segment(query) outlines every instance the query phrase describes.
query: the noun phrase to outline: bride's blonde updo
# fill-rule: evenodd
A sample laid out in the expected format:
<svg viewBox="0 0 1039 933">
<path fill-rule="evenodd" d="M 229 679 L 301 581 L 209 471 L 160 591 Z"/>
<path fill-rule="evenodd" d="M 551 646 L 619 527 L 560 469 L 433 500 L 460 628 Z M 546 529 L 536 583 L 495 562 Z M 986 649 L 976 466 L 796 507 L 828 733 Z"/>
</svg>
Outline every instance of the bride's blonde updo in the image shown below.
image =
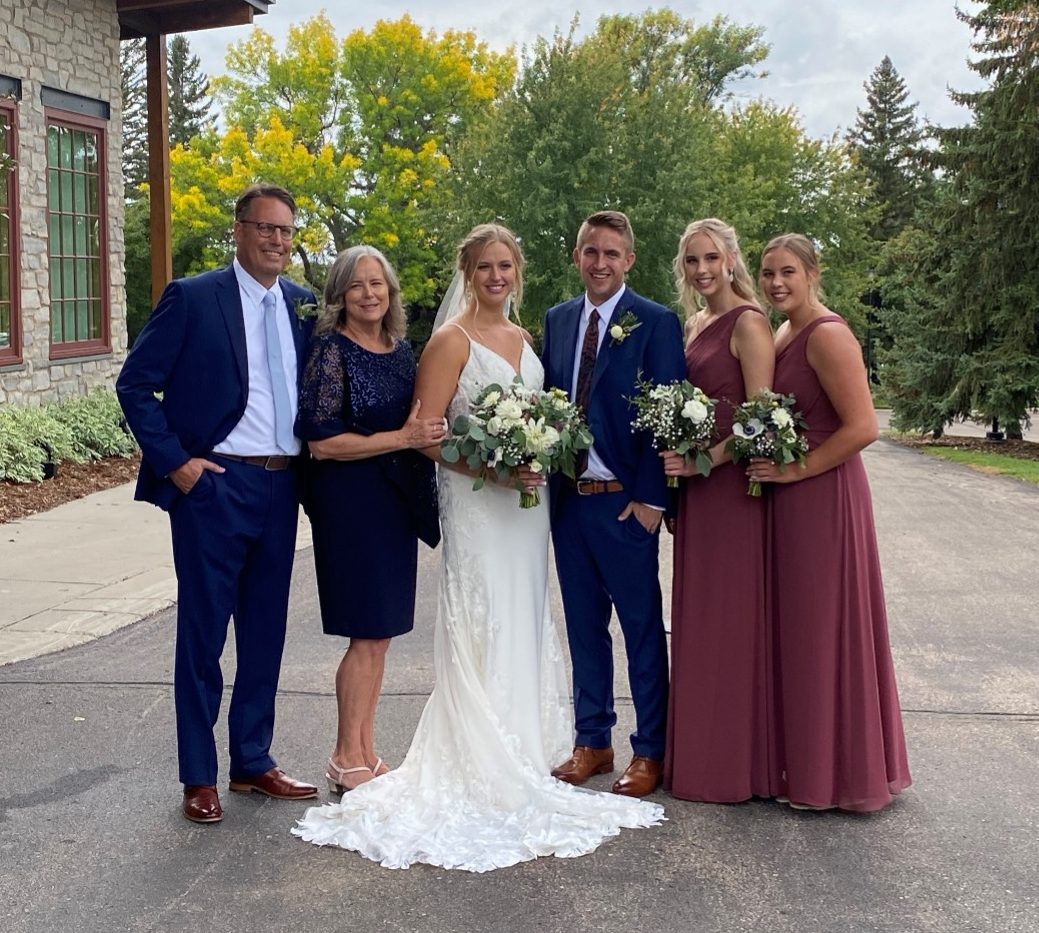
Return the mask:
<svg viewBox="0 0 1039 933">
<path fill-rule="evenodd" d="M 496 223 L 486 223 L 475 226 L 458 246 L 456 264 L 464 282 L 466 308 L 471 305 L 473 293 L 473 283 L 478 263 L 485 249 L 494 242 L 504 243 L 512 255 L 516 273 L 516 285 L 511 297 L 511 303 L 513 314 L 517 311 L 522 298 L 524 258 L 518 239 L 508 228 Z"/>
</svg>

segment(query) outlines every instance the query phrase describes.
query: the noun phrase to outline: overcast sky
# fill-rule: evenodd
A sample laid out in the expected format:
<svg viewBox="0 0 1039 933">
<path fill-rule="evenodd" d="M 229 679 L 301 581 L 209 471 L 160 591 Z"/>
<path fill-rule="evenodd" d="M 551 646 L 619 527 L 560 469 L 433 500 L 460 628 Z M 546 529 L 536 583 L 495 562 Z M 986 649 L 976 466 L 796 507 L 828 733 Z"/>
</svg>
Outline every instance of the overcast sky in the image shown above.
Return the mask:
<svg viewBox="0 0 1039 933">
<path fill-rule="evenodd" d="M 766 78 L 742 83 L 736 88 L 738 100 L 765 97 L 799 110 L 808 133 L 821 138 L 844 130 L 854 122 L 856 110 L 866 104 L 863 83 L 886 53 L 906 82 L 912 99 L 919 103 L 918 114 L 942 126 L 965 122 L 969 114 L 949 100 L 948 89 L 966 90 L 978 87 L 978 78 L 966 66 L 971 53 L 969 29 L 956 18 L 953 0 L 728 0 L 727 4 L 678 0 L 664 5 L 701 24 L 722 13 L 735 23 L 761 25 L 772 50 L 764 66 L 770 74 Z M 282 49 L 289 26 L 327 10 L 340 39 L 357 28 L 370 28 L 377 19 L 396 19 L 407 13 L 425 30 L 470 29 L 495 49 L 518 48 L 540 36 L 551 36 L 555 30 L 566 32 L 573 17 L 579 15 L 583 34 L 593 29 L 597 17 L 608 13 L 640 13 L 650 5 L 621 0 L 601 0 L 597 3 L 538 0 L 480 0 L 383 0 L 378 4 L 347 4 L 339 0 L 278 0 L 267 15 L 256 17 L 256 25 L 272 34 Z M 251 26 L 190 33 L 188 39 L 210 77 L 222 73 L 227 45 L 247 36 Z M 961 0 L 959 5 L 970 12 L 978 3 Z"/>
</svg>

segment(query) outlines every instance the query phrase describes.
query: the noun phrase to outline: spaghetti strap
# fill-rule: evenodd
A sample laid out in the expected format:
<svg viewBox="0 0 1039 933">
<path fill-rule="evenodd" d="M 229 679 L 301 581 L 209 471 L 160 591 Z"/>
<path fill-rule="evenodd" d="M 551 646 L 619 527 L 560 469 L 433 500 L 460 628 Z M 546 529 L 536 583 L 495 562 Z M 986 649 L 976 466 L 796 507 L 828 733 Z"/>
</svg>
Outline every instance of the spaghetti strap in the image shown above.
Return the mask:
<svg viewBox="0 0 1039 933">
<path fill-rule="evenodd" d="M 460 330 L 468 339 L 471 343 L 476 342 L 474 339 L 461 325 L 454 321 L 446 321 L 443 326 L 453 326 Z"/>
</svg>

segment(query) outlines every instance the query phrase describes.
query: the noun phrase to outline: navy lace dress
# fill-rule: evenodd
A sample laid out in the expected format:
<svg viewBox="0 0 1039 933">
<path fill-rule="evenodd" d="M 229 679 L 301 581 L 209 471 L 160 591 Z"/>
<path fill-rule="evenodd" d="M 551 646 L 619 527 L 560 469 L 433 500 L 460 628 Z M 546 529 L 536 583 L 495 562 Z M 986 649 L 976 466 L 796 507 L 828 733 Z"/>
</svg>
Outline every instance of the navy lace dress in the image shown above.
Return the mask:
<svg viewBox="0 0 1039 933">
<path fill-rule="evenodd" d="M 385 460 L 394 454 L 349 461 L 316 460 L 309 463 L 308 490 L 318 591 L 324 633 L 359 638 L 383 639 L 406 633 L 413 628 L 417 563 L 417 532 L 408 504 L 390 478 Z M 297 435 L 304 441 L 325 439 L 347 432 L 370 434 L 400 428 L 408 418 L 415 383 L 416 363 L 409 344 L 402 340 L 388 353 L 374 353 L 336 332 L 317 335 L 311 344 L 300 393 Z M 349 404 L 344 411 L 344 374 L 349 378 Z"/>
</svg>

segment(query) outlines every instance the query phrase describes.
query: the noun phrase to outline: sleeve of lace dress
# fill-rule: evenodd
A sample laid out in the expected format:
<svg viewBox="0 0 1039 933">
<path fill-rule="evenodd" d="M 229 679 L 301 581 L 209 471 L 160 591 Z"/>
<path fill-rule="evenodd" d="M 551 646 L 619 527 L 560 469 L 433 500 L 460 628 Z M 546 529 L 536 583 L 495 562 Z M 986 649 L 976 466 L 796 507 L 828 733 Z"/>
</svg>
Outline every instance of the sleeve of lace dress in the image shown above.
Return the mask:
<svg viewBox="0 0 1039 933">
<path fill-rule="evenodd" d="M 343 420 L 344 381 L 346 374 L 342 351 L 335 341 L 319 336 L 312 343 L 304 369 L 300 390 L 296 434 L 302 440 L 321 440 L 347 432 L 347 427 Z"/>
</svg>

